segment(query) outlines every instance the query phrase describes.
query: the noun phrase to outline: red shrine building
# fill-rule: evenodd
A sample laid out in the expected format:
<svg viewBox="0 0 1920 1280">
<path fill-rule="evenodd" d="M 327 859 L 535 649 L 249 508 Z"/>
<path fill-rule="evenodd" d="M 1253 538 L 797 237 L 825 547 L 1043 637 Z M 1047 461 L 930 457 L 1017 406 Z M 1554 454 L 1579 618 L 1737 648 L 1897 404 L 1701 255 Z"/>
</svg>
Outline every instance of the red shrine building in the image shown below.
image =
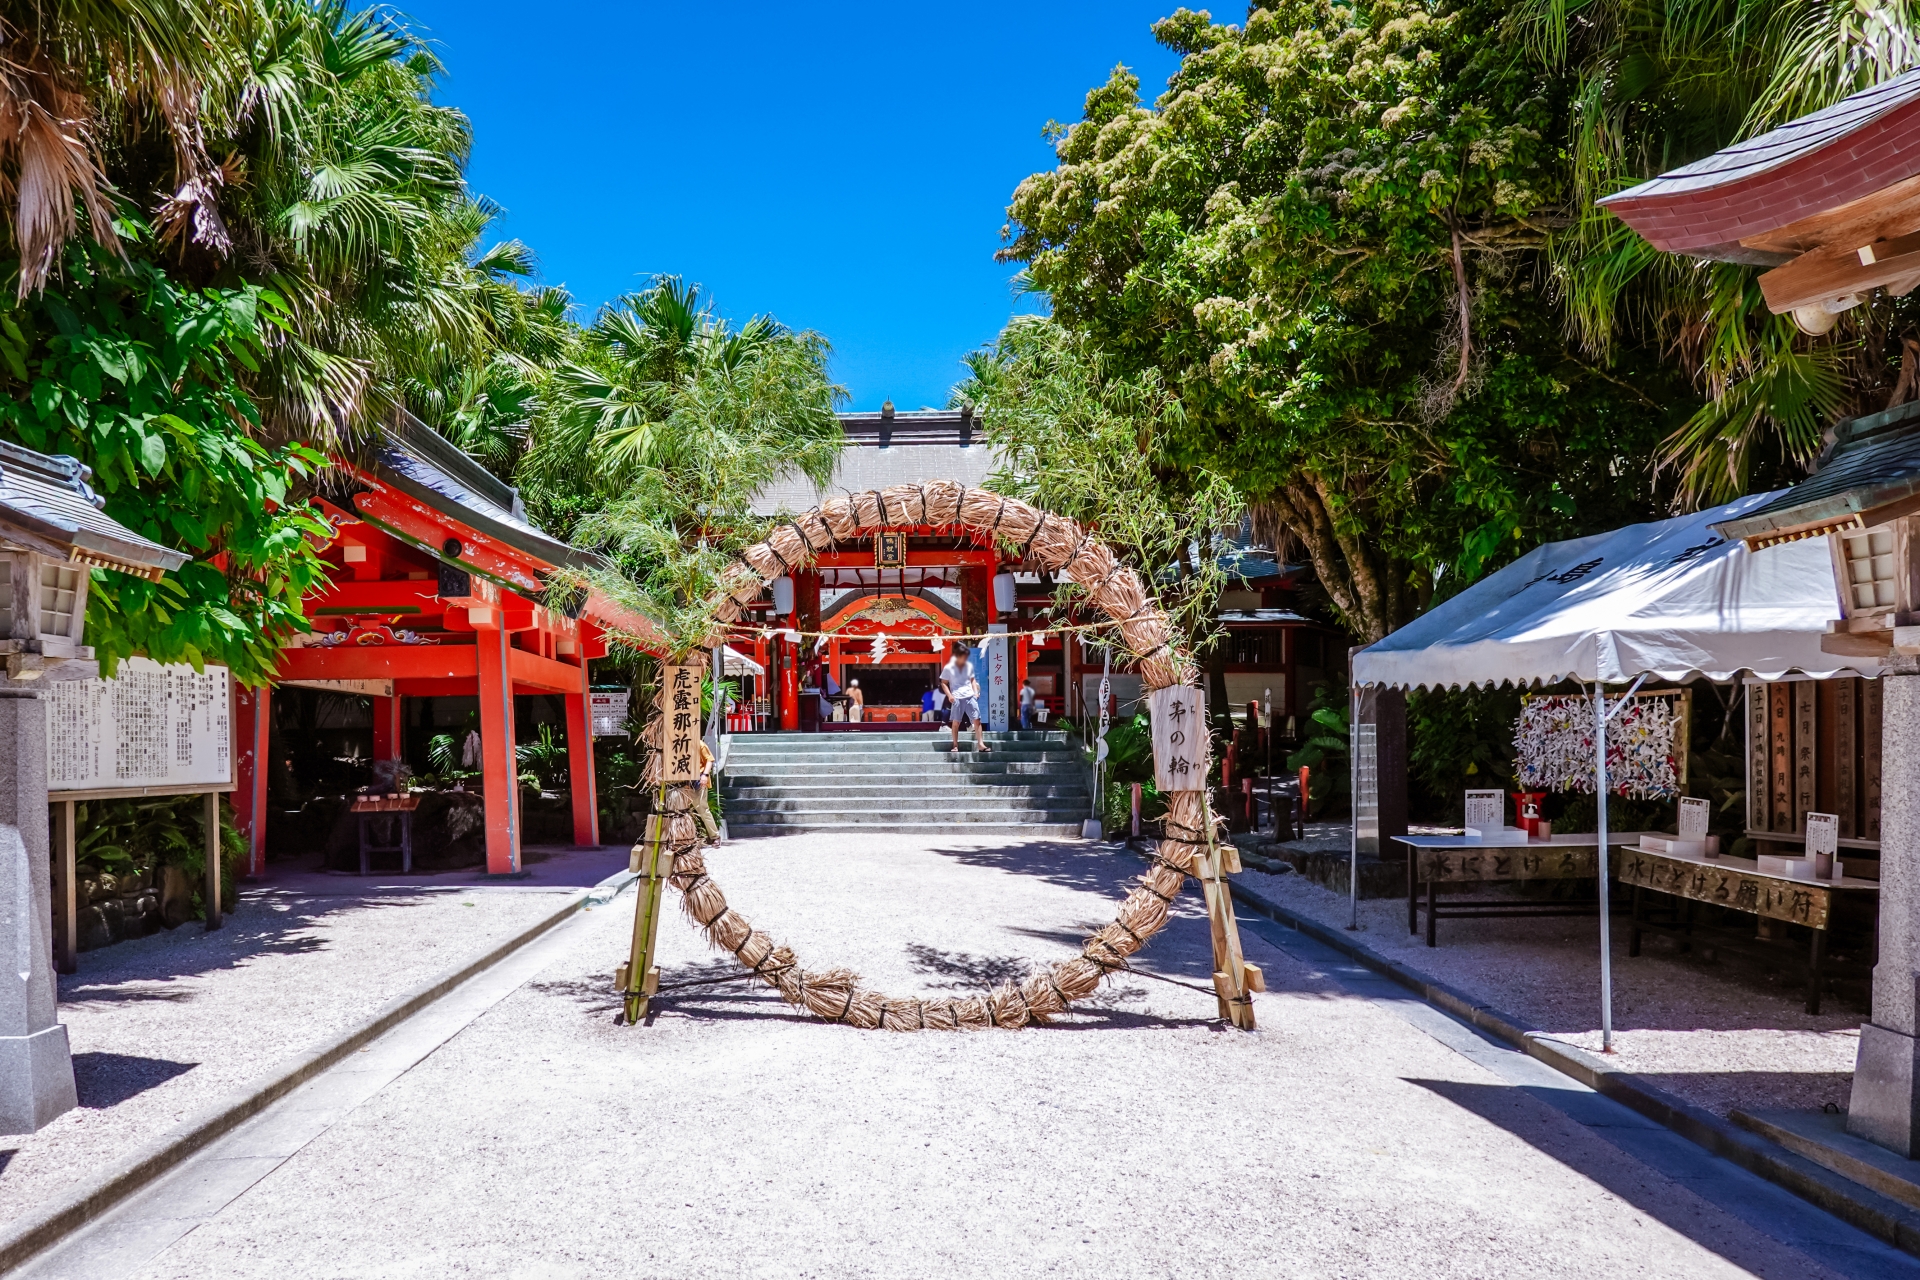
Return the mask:
<svg viewBox="0 0 1920 1280">
<path fill-rule="evenodd" d="M 283 695 L 304 689 L 363 696 L 371 702 L 373 764 L 405 758 L 409 704 L 423 699 L 476 698 L 486 869 L 495 875 L 520 872 L 523 837 L 515 709 L 516 696 L 553 695 L 563 704 L 574 843 L 600 843 L 589 705 L 589 661 L 606 655 L 609 630 L 643 641 L 654 634 L 651 623 L 589 590 L 575 590 L 556 603 L 548 576 L 595 567 L 600 561 L 542 533 L 527 521 L 517 493 L 430 429 L 405 417 L 389 427 L 372 460 L 348 467 L 315 504 L 335 529 L 322 555 L 335 569 L 331 583 L 304 601 L 313 629 L 283 653 L 275 688 Z M 249 875 L 263 872 L 274 688 L 239 693 L 237 821 L 250 842 Z"/>
<path fill-rule="evenodd" d="M 905 526 L 823 554 L 806 570 L 776 582 L 747 616 L 761 634 L 734 647 L 752 651 L 750 710 L 732 717 L 735 730 L 861 731 L 921 725 L 921 697 L 933 684 L 955 636 L 1008 632 L 1012 687 L 1029 680 L 1051 718 L 1084 716 L 1097 702 L 1102 657 L 1073 636 L 1048 629 L 1079 620 L 1054 616 L 1054 582 L 1025 568 L 1020 550 L 953 527 Z M 1317 683 L 1344 681 L 1345 639 L 1336 629 L 1295 612 L 1290 606 L 1300 571 L 1248 552 L 1231 565 L 1234 587 L 1223 596 L 1225 694 L 1233 707 L 1270 699 L 1279 722 L 1304 713 Z M 841 414 L 846 443 L 833 480 L 824 491 L 795 476 L 756 495 L 755 511 L 770 517 L 809 510 L 831 493 L 865 491 L 938 479 L 985 487 L 998 464 L 970 409 L 903 411 Z M 1113 667 L 1109 684 L 1123 713 L 1139 698 L 1141 679 L 1124 662 Z M 856 680 L 864 699 L 864 723 L 854 724 L 832 718 Z"/>
</svg>

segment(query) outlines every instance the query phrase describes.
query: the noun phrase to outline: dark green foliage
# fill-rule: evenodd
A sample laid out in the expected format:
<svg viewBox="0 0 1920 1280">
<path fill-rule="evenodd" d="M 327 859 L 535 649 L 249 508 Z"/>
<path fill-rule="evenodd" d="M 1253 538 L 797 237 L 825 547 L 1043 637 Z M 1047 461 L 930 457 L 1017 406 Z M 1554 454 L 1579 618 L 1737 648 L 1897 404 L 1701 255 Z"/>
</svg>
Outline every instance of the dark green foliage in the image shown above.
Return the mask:
<svg viewBox="0 0 1920 1280">
<path fill-rule="evenodd" d="M 256 441 L 257 413 L 238 381 L 240 371 L 255 366 L 280 303 L 259 288 L 188 290 L 145 261 L 122 264 L 74 250 L 63 281 L 0 311 L 0 432 L 30 448 L 76 457 L 91 467 L 108 515 L 161 544 L 193 553 L 195 561 L 157 583 L 95 569 L 86 633 L 108 675 L 125 656 L 140 653 L 158 661 L 224 662 L 242 683 L 260 683 L 272 672 L 280 642 L 305 626 L 298 602 L 325 571 L 309 540 L 327 527 L 288 495 L 324 460 L 301 445 L 270 447 Z"/>
<path fill-rule="evenodd" d="M 1315 686 L 1305 725 L 1306 735 L 1301 744 L 1287 758 L 1287 769 L 1297 772 L 1302 766 L 1310 769 L 1307 811 L 1310 818 L 1347 810 L 1350 785 L 1351 714 L 1344 693 L 1324 683 Z"/>
</svg>

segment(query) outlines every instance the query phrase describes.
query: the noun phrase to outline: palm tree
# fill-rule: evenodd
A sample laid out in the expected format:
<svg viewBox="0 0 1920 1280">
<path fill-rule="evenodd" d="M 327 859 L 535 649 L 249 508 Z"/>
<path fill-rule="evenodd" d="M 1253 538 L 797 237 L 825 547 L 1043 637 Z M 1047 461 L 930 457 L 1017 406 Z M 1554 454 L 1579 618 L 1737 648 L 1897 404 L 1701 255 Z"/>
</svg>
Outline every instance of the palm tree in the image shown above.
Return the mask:
<svg viewBox="0 0 1920 1280">
<path fill-rule="evenodd" d="M 846 393 L 827 376 L 828 344 L 816 334 L 790 331 L 768 317 L 757 317 L 736 328 L 717 318 L 699 289 L 675 277 L 664 277 L 606 307 L 540 386 L 531 442 L 518 474 L 530 506 L 554 531 L 610 552 L 618 569 L 599 578 L 599 586 L 645 611 L 675 637 L 691 643 L 706 633 L 708 599 L 734 555 L 762 534 L 767 521 L 752 511 L 753 497 L 781 476 L 798 472 L 822 486 L 831 478 L 843 437 L 834 409 Z"/>
<path fill-rule="evenodd" d="M 201 124 L 201 90 L 226 72 L 230 50 L 220 36 L 237 15 L 241 0 L 7 0 L 0 4 L 0 198 L 6 201 L 19 260 L 19 296 L 43 286 L 82 222 L 99 243 L 120 250 L 116 201 L 107 171 L 106 142 L 118 127 L 154 114 L 164 123 L 175 162 L 171 192 L 158 211 L 170 230 L 191 226 L 194 240 L 223 251 L 228 241 L 213 198 L 222 178 L 203 144 Z"/>
<path fill-rule="evenodd" d="M 1848 314 L 1825 336 L 1802 334 L 1787 317 L 1769 315 L 1757 284 L 1758 268 L 1730 263 L 1702 263 L 1656 252 L 1593 201 L 1920 65 L 1920 41 L 1910 0 L 1523 0 L 1514 21 L 1532 54 L 1550 67 L 1572 69 L 1575 82 L 1571 159 L 1577 208 L 1573 225 L 1550 245 L 1574 337 L 1589 350 L 1605 354 L 1625 332 L 1652 336 L 1674 351 L 1708 394 L 1708 403 L 1664 442 L 1657 462 L 1679 474 L 1681 500 L 1692 505 L 1729 500 L 1756 484 L 1790 480 L 1815 458 L 1826 423 L 1838 414 L 1876 409 L 1894 376 L 1890 363 L 1913 306 L 1882 297 Z"/>
</svg>

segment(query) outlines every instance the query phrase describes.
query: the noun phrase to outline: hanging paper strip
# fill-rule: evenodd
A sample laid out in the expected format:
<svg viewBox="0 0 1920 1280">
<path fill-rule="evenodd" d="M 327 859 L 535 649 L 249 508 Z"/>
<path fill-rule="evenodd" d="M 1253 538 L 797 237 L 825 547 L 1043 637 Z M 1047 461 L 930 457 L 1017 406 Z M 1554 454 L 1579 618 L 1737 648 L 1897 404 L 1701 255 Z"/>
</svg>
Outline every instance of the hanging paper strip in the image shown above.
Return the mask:
<svg viewBox="0 0 1920 1280">
<path fill-rule="evenodd" d="M 1576 694 L 1525 697 L 1516 729 L 1516 774 L 1521 790 L 1593 792 L 1595 771 L 1592 699 Z M 1607 724 L 1609 792 L 1637 799 L 1671 798 L 1679 793 L 1678 764 L 1673 746 L 1677 721 L 1669 696 L 1636 697 Z"/>
</svg>

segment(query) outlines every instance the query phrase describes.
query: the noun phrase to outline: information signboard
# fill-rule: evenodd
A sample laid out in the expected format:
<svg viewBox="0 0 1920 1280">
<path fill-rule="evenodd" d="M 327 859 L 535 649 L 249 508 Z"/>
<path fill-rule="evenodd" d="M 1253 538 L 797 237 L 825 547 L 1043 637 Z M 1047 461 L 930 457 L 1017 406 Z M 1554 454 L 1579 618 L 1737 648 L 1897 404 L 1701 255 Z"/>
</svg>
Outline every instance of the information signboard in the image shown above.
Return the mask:
<svg viewBox="0 0 1920 1280">
<path fill-rule="evenodd" d="M 595 690 L 590 692 L 592 735 L 597 736 L 626 736 L 629 732 L 627 725 L 629 717 L 630 691 L 622 689 L 609 691 Z"/>
<path fill-rule="evenodd" d="M 234 776 L 230 675 L 225 667 L 209 665 L 197 672 L 185 664 L 164 665 L 142 658 L 123 660 L 114 678 L 53 682 L 43 692 L 48 714 L 48 786 L 52 793 L 161 794 L 230 788 Z"/>
</svg>

